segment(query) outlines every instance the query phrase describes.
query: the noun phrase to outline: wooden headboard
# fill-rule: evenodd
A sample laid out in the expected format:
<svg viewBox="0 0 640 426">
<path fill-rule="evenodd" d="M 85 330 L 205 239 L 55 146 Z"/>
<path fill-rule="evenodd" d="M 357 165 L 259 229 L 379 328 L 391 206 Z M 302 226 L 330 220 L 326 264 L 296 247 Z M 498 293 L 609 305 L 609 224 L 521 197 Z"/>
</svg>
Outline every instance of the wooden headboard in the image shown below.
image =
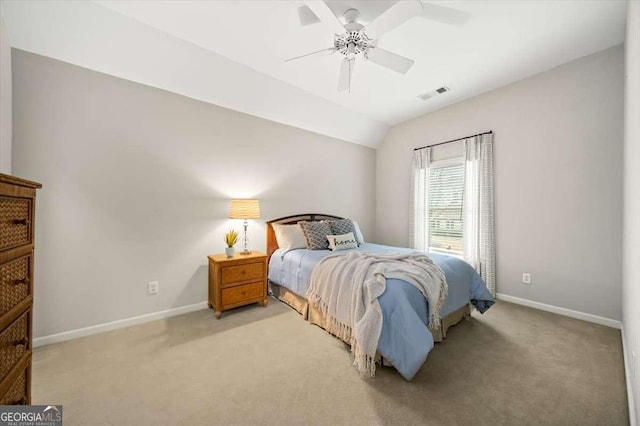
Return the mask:
<svg viewBox="0 0 640 426">
<path fill-rule="evenodd" d="M 341 217 L 325 214 L 299 214 L 275 219 L 265 222 L 267 223 L 266 234 L 266 243 L 268 259 L 270 259 L 272 254 L 278 247 L 277 241 L 275 235 L 272 224 L 295 224 L 301 221 L 317 221 L 333 219 L 343 219 Z"/>
</svg>

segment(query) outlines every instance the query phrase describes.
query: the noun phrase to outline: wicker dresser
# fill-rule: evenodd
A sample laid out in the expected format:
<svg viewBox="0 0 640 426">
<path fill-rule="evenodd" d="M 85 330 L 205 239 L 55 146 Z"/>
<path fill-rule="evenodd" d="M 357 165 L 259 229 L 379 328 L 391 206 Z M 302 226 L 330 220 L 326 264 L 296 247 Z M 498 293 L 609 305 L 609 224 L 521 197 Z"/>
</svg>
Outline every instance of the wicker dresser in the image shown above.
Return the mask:
<svg viewBox="0 0 640 426">
<path fill-rule="evenodd" d="M 5 175 L 0 173 L 0 405 L 31 404 L 31 365 L 32 341 L 33 273 L 35 200 L 36 190 L 42 186 L 37 183 Z"/>
</svg>

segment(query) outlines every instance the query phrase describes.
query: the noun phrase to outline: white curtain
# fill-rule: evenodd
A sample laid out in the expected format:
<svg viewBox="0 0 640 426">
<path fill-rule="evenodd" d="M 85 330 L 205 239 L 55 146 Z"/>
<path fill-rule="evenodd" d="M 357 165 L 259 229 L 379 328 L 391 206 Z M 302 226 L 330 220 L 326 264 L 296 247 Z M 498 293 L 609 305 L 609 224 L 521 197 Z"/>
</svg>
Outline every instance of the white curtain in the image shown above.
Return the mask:
<svg viewBox="0 0 640 426">
<path fill-rule="evenodd" d="M 494 216 L 493 160 L 493 147 L 492 134 L 483 134 L 464 140 L 465 182 L 463 202 L 464 220 L 463 224 L 464 259 L 476 269 L 485 282 L 490 292 L 495 296 L 495 249 Z"/>
<path fill-rule="evenodd" d="M 410 199 L 411 199 L 409 229 L 410 227 L 410 242 L 413 248 L 420 250 L 428 250 L 429 240 L 429 210 L 428 206 L 429 172 L 429 167 L 431 156 L 431 148 L 427 147 L 413 151 L 413 156 Z"/>
</svg>

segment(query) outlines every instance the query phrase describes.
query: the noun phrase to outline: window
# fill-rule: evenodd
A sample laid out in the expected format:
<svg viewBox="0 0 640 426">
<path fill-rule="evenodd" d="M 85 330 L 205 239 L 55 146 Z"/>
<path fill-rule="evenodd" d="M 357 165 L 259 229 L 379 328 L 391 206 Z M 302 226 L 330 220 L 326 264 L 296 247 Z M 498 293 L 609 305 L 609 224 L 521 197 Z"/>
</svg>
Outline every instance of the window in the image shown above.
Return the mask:
<svg viewBox="0 0 640 426">
<path fill-rule="evenodd" d="M 444 161 L 432 160 L 432 152 L 434 145 L 414 149 L 412 159 L 412 173 L 409 219 L 409 230 L 411 245 L 416 250 L 445 253 L 462 258 L 475 268 L 484 280 L 491 293 L 495 295 L 495 247 L 494 224 L 493 163 L 493 150 L 492 133 L 487 133 L 465 138 L 459 157 Z M 456 146 L 450 145 L 448 150 L 437 152 L 441 156 L 454 152 Z"/>
<path fill-rule="evenodd" d="M 432 162 L 429 168 L 429 192 L 428 196 L 429 210 L 429 250 L 461 255 L 463 254 L 463 212 L 462 208 L 464 181 L 464 164 L 461 158 Z"/>
</svg>

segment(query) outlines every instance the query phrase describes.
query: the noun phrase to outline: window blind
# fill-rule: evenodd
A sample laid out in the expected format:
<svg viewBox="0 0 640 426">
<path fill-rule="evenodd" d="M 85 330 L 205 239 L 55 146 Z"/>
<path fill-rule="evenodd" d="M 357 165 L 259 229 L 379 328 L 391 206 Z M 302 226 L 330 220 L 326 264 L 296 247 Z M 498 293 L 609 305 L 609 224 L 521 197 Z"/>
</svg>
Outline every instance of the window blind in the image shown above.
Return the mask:
<svg viewBox="0 0 640 426">
<path fill-rule="evenodd" d="M 462 208 L 464 180 L 464 167 L 463 163 L 439 167 L 437 166 L 429 168 L 429 246 L 430 250 L 442 251 L 457 254 L 463 254 L 463 213 Z"/>
</svg>

